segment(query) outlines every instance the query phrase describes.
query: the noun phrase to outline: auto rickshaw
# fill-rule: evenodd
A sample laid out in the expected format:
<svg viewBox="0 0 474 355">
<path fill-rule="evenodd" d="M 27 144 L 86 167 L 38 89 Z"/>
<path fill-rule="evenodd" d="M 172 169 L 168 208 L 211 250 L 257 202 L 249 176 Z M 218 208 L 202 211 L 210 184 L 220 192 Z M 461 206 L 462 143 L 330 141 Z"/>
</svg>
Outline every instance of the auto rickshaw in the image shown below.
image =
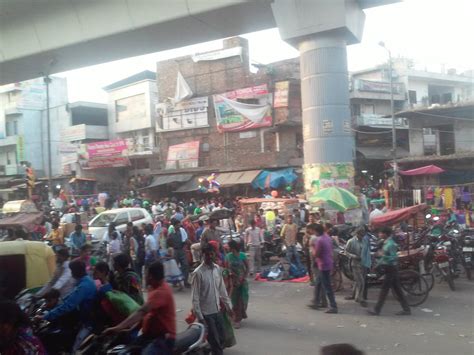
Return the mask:
<svg viewBox="0 0 474 355">
<path fill-rule="evenodd" d="M 12 299 L 23 289 L 31 289 L 38 288 L 46 284 L 52 277 L 56 267 L 56 258 L 52 249 L 48 246 L 41 242 L 22 240 L 0 242 L 0 298 L 4 297 Z"/>
</svg>

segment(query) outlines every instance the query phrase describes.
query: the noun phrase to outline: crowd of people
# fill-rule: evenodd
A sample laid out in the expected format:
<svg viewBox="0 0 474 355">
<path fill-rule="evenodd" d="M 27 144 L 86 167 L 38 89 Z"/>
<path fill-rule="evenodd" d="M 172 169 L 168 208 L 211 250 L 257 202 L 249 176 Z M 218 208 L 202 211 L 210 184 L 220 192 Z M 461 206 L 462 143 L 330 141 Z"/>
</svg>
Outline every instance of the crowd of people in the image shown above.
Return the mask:
<svg viewBox="0 0 474 355">
<path fill-rule="evenodd" d="M 105 334 L 118 332 L 137 323 L 142 324 L 142 334 L 133 341 L 155 354 L 171 354 L 176 334 L 176 315 L 171 285 L 179 290 L 191 288 L 191 318 L 206 325 L 212 354 L 222 354 L 228 342 L 228 323 L 231 319 L 233 329 L 238 329 L 246 318 L 249 299 L 249 279 L 262 271 L 262 246 L 267 235 L 281 239 L 287 253 L 280 256 L 298 269 L 306 267 L 314 289 L 314 297 L 309 307 L 331 314 L 338 313 L 338 306 L 331 284 L 331 273 L 335 264 L 333 248 L 341 243 L 337 229 L 330 222 L 343 222 L 344 214 L 338 214 L 335 221 L 330 219 L 323 208 L 310 212 L 304 204 L 283 216 L 275 209 L 259 210 L 250 218 L 239 210 L 235 200 L 179 201 L 152 201 L 133 199 L 128 196 L 114 202 L 118 206 L 138 206 L 148 209 L 153 218 L 153 223 L 138 226 L 129 222 L 121 233 L 112 221 L 101 239 L 105 248 L 102 254 L 93 253 L 81 225 L 77 224 L 74 230 L 69 236 L 69 245 L 64 247 L 64 234 L 55 215 L 37 226 L 35 232 L 51 241 L 57 256 L 57 268 L 52 280 L 38 292 L 36 297 L 46 299 L 48 311 L 41 319 L 55 322 L 75 310 L 79 310 L 81 326 L 73 346 L 75 350 L 91 332 L 96 332 L 98 324 L 106 325 Z M 364 227 L 360 227 L 345 246 L 345 252 L 350 261 L 354 279 L 353 292 L 346 299 L 355 301 L 363 307 L 367 307 L 367 272 L 372 266 L 370 243 Z M 370 313 L 376 316 L 380 313 L 389 289 L 394 288 L 403 310 L 399 314 L 406 315 L 411 313 L 401 291 L 397 268 L 397 247 L 390 228 L 385 228 L 379 233 L 383 241 L 379 263 L 386 275 L 376 306 Z M 140 307 L 126 318 L 117 318 L 110 312 L 98 322 L 98 308 L 107 293 L 114 290 L 125 294 Z M 18 334 L 25 347 L 42 347 L 25 326 Z M 207 213 L 226 208 L 233 211 L 232 218 L 218 220 Z M 232 238 L 224 243 L 220 234 L 229 228 L 234 230 L 241 236 L 240 243 Z M 147 287 L 149 293 L 145 298 L 143 292 Z M 377 213 L 375 208 L 370 217 Z"/>
</svg>

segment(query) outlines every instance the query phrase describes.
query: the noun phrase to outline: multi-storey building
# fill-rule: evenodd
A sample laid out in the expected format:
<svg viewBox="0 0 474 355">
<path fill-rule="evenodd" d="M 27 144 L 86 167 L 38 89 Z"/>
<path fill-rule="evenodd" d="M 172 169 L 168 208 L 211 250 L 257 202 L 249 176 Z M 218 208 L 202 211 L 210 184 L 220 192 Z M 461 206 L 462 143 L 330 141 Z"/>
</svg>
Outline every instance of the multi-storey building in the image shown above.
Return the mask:
<svg viewBox="0 0 474 355">
<path fill-rule="evenodd" d="M 30 162 L 38 177 L 42 177 L 48 174 L 48 143 L 46 99 L 46 85 L 42 77 L 29 81 L 6 85 L 0 88 L 0 174 L 13 177 L 25 174 L 22 165 L 24 161 Z M 52 76 L 49 86 L 49 104 L 51 144 L 51 165 L 53 175 L 58 175 L 62 173 L 59 149 L 61 142 L 61 133 L 69 124 L 69 114 L 67 110 L 67 84 L 66 79 Z"/>
<path fill-rule="evenodd" d="M 157 107 L 156 138 L 160 159 L 152 167 L 152 172 L 159 174 L 151 185 L 158 186 L 174 181 L 188 182 L 177 190 L 183 192 L 197 189 L 198 178 L 218 171 L 221 184 L 228 187 L 240 184 L 249 185 L 262 169 L 300 168 L 302 161 L 301 105 L 299 92 L 299 67 L 297 59 L 258 67 L 257 74 L 250 71 L 247 41 L 241 37 L 224 40 L 223 50 L 159 62 L 157 66 L 157 80 L 159 103 Z M 176 102 L 177 84 L 184 85 L 192 97 Z"/>
</svg>

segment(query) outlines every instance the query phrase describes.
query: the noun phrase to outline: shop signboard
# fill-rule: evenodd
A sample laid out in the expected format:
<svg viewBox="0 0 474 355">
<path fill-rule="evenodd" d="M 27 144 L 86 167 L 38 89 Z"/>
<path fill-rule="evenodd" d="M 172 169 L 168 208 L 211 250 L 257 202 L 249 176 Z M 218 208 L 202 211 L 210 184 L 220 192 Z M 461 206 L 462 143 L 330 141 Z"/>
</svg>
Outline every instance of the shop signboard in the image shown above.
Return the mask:
<svg viewBox="0 0 474 355">
<path fill-rule="evenodd" d="M 166 165 L 166 169 L 175 169 L 194 168 L 198 167 L 199 157 L 199 152 L 200 142 L 198 141 L 189 142 L 170 146 L 168 149 L 168 155 Z"/>
<path fill-rule="evenodd" d="M 87 143 L 87 151 L 89 159 L 92 159 L 98 157 L 100 158 L 112 156 L 124 156 L 128 155 L 127 148 L 128 148 L 126 139 L 116 139 L 116 140 L 91 143 Z"/>
<path fill-rule="evenodd" d="M 79 124 L 81 125 L 76 125 L 68 127 L 64 129 L 63 129 L 61 133 L 62 137 L 61 137 L 64 142 L 79 141 L 86 139 L 86 125 L 84 124 Z"/>
<path fill-rule="evenodd" d="M 213 96 L 218 132 L 237 132 L 272 126 L 272 96 L 268 91 L 267 84 L 240 89 Z"/>
<path fill-rule="evenodd" d="M 17 161 L 19 162 L 24 161 L 26 160 L 25 153 L 25 144 L 23 135 L 18 135 L 17 140 L 16 151 L 17 149 Z"/>
<path fill-rule="evenodd" d="M 275 95 L 273 105 L 274 108 L 281 108 L 288 107 L 289 91 L 289 81 L 281 81 L 275 83 L 275 87 L 274 94 Z"/>
<path fill-rule="evenodd" d="M 81 164 L 82 168 L 85 169 L 112 168 L 131 166 L 130 161 L 128 157 L 120 156 L 108 156 L 106 157 L 96 157 L 85 162 Z"/>
<path fill-rule="evenodd" d="M 167 131 L 185 129 L 189 129 L 201 127 L 208 127 L 208 97 L 199 97 L 179 102 L 173 107 L 169 108 L 166 112 L 162 112 L 162 121 L 161 125 L 157 124 L 157 131 L 161 131 L 165 130 Z M 159 104 L 157 107 L 159 111 Z"/>
<path fill-rule="evenodd" d="M 199 53 L 192 56 L 192 60 L 195 62 L 204 61 L 211 61 L 216 60 L 233 57 L 236 56 L 242 56 L 242 47 L 231 47 L 233 48 L 222 49 L 203 53 Z"/>
</svg>

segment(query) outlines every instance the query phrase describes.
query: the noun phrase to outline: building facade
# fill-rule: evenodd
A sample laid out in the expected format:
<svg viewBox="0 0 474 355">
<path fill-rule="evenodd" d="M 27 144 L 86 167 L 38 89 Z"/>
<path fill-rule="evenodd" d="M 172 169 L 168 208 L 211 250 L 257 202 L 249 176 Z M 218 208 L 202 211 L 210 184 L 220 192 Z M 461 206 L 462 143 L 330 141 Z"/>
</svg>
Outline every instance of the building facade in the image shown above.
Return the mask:
<svg viewBox="0 0 474 355">
<path fill-rule="evenodd" d="M 38 177 L 44 177 L 48 172 L 48 145 L 46 99 L 46 85 L 42 77 L 29 81 L 7 85 L 0 88 L 0 174 L 13 177 L 25 174 L 22 162 L 30 162 Z M 53 175 L 58 175 L 62 173 L 60 152 L 61 133 L 70 123 L 67 105 L 68 101 L 66 78 L 52 77 L 49 86 L 49 104 L 51 143 L 51 162 Z"/>
<path fill-rule="evenodd" d="M 186 174 L 195 178 L 214 172 L 225 173 L 296 167 L 302 166 L 302 146 L 301 105 L 299 85 L 299 67 L 297 59 L 259 67 L 256 73 L 251 72 L 249 63 L 248 44 L 245 39 L 237 37 L 225 40 L 222 50 L 164 61 L 157 64 L 157 82 L 159 102 L 157 106 L 156 139 L 159 157 L 151 166 L 153 173 L 169 175 Z M 179 102 L 172 101 L 178 94 L 179 75 L 193 96 Z M 248 117 L 257 116 L 258 110 L 261 115 L 252 122 Z"/>
</svg>

